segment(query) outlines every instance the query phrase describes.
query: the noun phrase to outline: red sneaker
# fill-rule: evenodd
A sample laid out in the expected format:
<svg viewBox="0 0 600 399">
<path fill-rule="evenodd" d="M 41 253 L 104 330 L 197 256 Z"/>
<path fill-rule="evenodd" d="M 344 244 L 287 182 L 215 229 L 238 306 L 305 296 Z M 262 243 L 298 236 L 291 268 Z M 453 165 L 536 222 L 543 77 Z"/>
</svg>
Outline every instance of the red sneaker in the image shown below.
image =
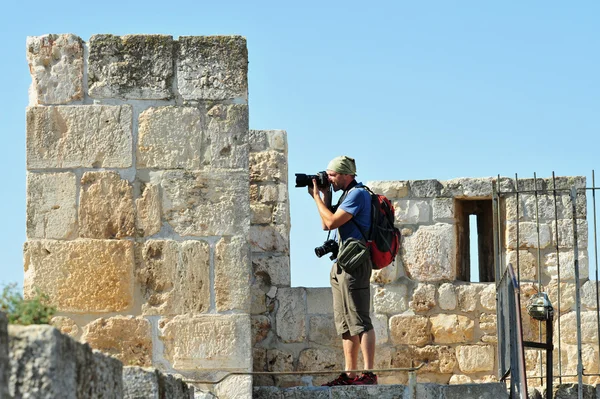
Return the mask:
<svg viewBox="0 0 600 399">
<path fill-rule="evenodd" d="M 352 385 L 355 381 L 355 379 L 350 378 L 346 373 L 342 373 L 335 379 L 327 383 L 321 385 L 324 386 L 333 386 L 348 385 Z"/>
<path fill-rule="evenodd" d="M 355 378 L 353 382 L 353 385 L 377 385 L 377 375 L 376 375 L 371 372 L 365 372 L 367 373 L 362 373 L 362 375 Z"/>
</svg>

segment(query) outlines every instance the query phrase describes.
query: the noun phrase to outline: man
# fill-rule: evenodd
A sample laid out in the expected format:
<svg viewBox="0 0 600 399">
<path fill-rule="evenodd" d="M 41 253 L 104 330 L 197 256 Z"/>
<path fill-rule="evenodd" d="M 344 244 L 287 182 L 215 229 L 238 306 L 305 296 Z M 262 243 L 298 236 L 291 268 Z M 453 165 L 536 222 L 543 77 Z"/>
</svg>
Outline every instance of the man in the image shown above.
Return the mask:
<svg viewBox="0 0 600 399">
<path fill-rule="evenodd" d="M 346 373 L 342 373 L 337 379 L 323 385 L 327 386 L 342 385 L 366 385 L 377 384 L 377 376 L 371 372 L 362 373 L 359 377 L 352 369 L 356 371 L 359 349 L 362 353 L 365 371 L 374 369 L 375 335 L 369 314 L 370 308 L 370 279 L 372 267 L 371 261 L 368 259 L 348 273 L 340 267 L 337 262 L 333 264 L 330 276 L 333 298 L 334 318 L 337 332 L 342 336 Z M 354 159 L 346 156 L 341 156 L 333 159 L 329 164 L 326 173 L 334 191 L 343 190 L 339 205 L 335 208 L 331 207 L 332 194 L 329 187 L 319 188 L 314 179 L 312 187 L 308 188 L 309 193 L 315 200 L 324 230 L 338 229 L 338 240 L 341 246 L 347 239 L 352 238 L 365 240 L 360 231 L 368 232 L 370 228 L 371 214 L 370 194 L 356 181 L 356 167 Z"/>
</svg>

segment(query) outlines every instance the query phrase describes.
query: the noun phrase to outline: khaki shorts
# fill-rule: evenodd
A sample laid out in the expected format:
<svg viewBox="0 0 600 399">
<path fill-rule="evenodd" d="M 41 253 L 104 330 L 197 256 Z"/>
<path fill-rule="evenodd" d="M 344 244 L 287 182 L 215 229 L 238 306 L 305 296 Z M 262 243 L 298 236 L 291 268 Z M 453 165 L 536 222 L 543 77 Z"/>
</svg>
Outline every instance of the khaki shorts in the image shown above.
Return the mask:
<svg viewBox="0 0 600 399">
<path fill-rule="evenodd" d="M 354 336 L 373 329 L 370 316 L 370 281 L 372 266 L 369 258 L 365 263 L 357 267 L 350 273 L 346 272 L 334 262 L 330 275 L 330 279 L 333 296 L 334 317 L 337 333 L 341 335 L 347 333 Z"/>
</svg>

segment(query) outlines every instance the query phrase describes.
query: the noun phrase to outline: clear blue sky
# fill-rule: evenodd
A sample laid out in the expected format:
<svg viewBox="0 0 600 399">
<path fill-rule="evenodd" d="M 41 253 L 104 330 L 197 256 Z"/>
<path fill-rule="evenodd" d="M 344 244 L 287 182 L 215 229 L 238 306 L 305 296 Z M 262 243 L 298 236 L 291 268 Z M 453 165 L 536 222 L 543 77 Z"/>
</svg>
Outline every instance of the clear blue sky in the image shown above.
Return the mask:
<svg viewBox="0 0 600 399">
<path fill-rule="evenodd" d="M 25 116 L 30 78 L 25 57 L 25 36 L 52 33 L 73 33 L 87 40 L 96 33 L 128 34 L 153 33 L 180 35 L 240 34 L 247 38 L 249 51 L 249 89 L 250 127 L 254 129 L 285 129 L 288 133 L 291 215 L 292 219 L 292 285 L 328 286 L 328 259 L 317 260 L 312 249 L 325 240 L 313 203 L 304 189 L 293 189 L 294 172 L 313 173 L 324 169 L 331 158 L 342 153 L 356 157 L 359 180 L 397 180 L 510 175 L 547 177 L 552 175 L 590 175 L 595 167 L 600 174 L 599 147 L 600 113 L 600 1 L 556 2 L 409 1 L 367 2 L 307 0 L 290 5 L 282 1 L 182 1 L 174 2 L 136 1 L 72 2 L 49 3 L 35 0 L 5 3 L 0 21 L 2 42 L 0 120 L 3 141 L 0 151 L 0 169 L 4 173 L 0 206 L 4 213 L 0 233 L 0 284 L 13 281 L 22 284 L 22 246 L 25 239 Z"/>
</svg>

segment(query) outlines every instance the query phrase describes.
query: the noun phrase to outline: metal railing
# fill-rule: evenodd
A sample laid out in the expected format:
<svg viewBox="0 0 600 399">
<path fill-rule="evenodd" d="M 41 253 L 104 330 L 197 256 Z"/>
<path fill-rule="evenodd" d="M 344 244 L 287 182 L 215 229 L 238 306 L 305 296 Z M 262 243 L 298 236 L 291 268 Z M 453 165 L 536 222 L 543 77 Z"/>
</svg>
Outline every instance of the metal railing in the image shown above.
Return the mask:
<svg viewBox="0 0 600 399">
<path fill-rule="evenodd" d="M 583 377 L 599 376 L 599 373 L 585 373 L 582 356 L 582 305 L 581 290 L 586 278 L 581 278 L 580 264 L 590 244 L 582 246 L 584 236 L 590 237 L 593 231 L 595 286 L 595 307 L 589 307 L 596 312 L 596 333 L 594 345 L 599 365 L 600 361 L 599 341 L 600 333 L 600 294 L 598 288 L 597 226 L 596 217 L 596 192 L 600 187 L 595 187 L 595 174 L 592 170 L 592 187 L 587 187 L 583 180 L 575 181 L 571 178 L 557 178 L 553 171 L 551 179 L 538 179 L 535 173 L 533 179 L 520 179 L 516 174 L 514 179 L 498 176 L 493 189 L 495 268 L 497 293 L 499 379 L 511 378 L 511 389 L 514 383 L 526 387 L 527 381 L 538 379 L 541 385 L 546 384 L 551 387 L 553 383 L 563 383 L 563 379 L 577 377 L 578 389 L 578 398 L 583 399 Z M 512 359 L 519 351 L 514 346 L 525 346 L 522 337 L 515 342 L 513 329 L 522 323 L 515 318 L 530 316 L 516 314 L 524 304 L 514 307 L 504 306 L 511 290 L 522 285 L 522 273 L 520 253 L 525 247 L 530 251 L 536 251 L 537 267 L 535 279 L 526 282 L 536 287 L 538 293 L 549 291 L 550 282 L 556 285 L 554 330 L 544 326 L 541 321 L 537 322 L 539 344 L 541 348 L 544 332 L 555 334 L 554 347 L 558 349 L 558 356 L 554 356 L 551 366 L 547 364 L 553 356 L 539 357 L 538 368 L 527 370 L 526 377 L 519 376 L 519 363 Z M 566 372 L 563 356 L 563 329 L 561 317 L 573 309 L 561 309 L 563 302 L 563 284 L 574 284 L 577 346 L 577 360 L 576 375 L 571 370 Z M 542 246 L 540 229 L 543 223 L 553 223 L 552 234 L 554 248 Z M 535 223 L 535 242 L 531 243 L 531 236 L 525 246 L 521 241 L 521 226 L 523 222 Z M 543 268 L 542 249 L 547 256 L 555 251 L 556 263 L 556 273 L 551 275 Z M 514 284 L 510 283 L 507 253 L 512 250 L 516 251 Z M 561 265 L 561 249 L 571 251 L 573 256 L 572 264 Z M 593 224 L 587 231 L 580 231 L 581 226 L 586 226 L 588 207 L 593 213 Z M 516 235 L 516 245 L 509 245 L 507 238 L 509 222 Z M 514 220 L 507 218 L 507 201 L 515 201 Z M 525 198 L 533 201 L 534 211 L 521 209 L 522 201 L 527 205 Z M 548 215 L 548 202 L 553 201 L 553 216 Z M 546 213 L 541 218 L 540 203 L 543 199 Z M 573 268 L 569 278 L 565 280 L 564 271 Z M 570 221 L 571 227 L 563 229 L 562 234 L 558 231 Z M 529 187 L 522 187 L 526 182 Z M 571 212 L 570 218 L 565 217 Z"/>
</svg>

